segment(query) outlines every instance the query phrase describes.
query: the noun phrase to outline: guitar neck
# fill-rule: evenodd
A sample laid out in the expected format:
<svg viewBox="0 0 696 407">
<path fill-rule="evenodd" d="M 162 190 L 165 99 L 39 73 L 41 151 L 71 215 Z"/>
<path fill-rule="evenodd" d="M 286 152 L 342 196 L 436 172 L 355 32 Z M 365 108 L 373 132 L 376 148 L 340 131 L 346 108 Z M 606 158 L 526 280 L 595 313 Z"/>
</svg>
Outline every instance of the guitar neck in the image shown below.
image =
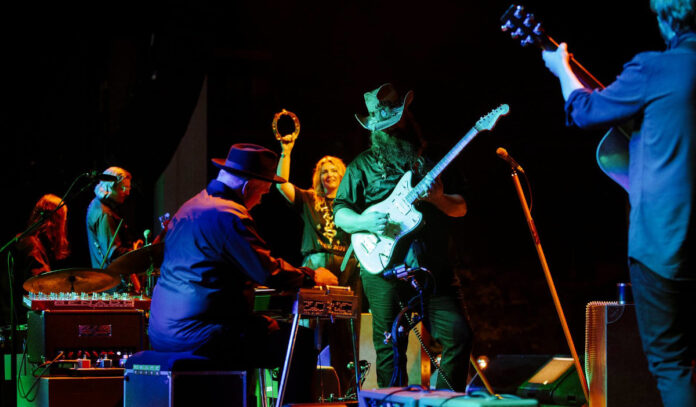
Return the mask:
<svg viewBox="0 0 696 407">
<path fill-rule="evenodd" d="M 571 69 L 581 83 L 586 87 L 593 89 L 602 89 L 606 87 L 570 54 L 569 58 L 569 62 Z M 540 46 L 545 50 L 550 51 L 554 51 L 558 48 L 558 44 L 554 39 L 547 35 L 545 35 L 541 37 Z"/>
<path fill-rule="evenodd" d="M 521 40 L 521 45 L 524 46 L 534 44 L 547 51 L 555 51 L 558 47 L 559 43 L 545 33 L 541 25 L 533 14 L 526 12 L 523 6 L 512 4 L 501 17 L 501 29 L 505 32 L 509 32 L 512 38 Z M 598 88 L 603 89 L 604 85 L 576 60 L 570 55 L 569 62 L 572 70 L 584 86 L 593 89 Z"/>
<path fill-rule="evenodd" d="M 427 191 L 433 182 L 458 155 L 466 146 L 480 131 L 474 125 L 466 134 L 424 177 L 407 195 L 405 198 L 408 203 L 411 204 L 420 196 Z"/>
</svg>

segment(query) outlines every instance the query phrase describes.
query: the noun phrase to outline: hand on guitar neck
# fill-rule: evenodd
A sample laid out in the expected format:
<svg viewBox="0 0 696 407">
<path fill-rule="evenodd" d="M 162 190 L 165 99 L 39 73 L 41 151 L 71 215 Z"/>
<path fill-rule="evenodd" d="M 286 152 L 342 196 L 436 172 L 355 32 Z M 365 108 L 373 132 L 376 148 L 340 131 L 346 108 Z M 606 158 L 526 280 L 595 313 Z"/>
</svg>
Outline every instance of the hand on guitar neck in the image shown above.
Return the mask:
<svg viewBox="0 0 696 407">
<path fill-rule="evenodd" d="M 604 85 L 567 52 L 567 44 L 559 43 L 546 34 L 541 24 L 534 15 L 525 11 L 524 7 L 519 5 L 511 5 L 501 18 L 501 30 L 510 34 L 511 38 L 519 40 L 522 46 L 535 45 L 543 50 L 542 56 L 549 70 L 559 78 L 563 97 L 567 101 L 573 91 L 581 88 L 596 89 L 604 89 Z M 628 146 L 632 126 L 630 122 L 610 128 L 597 147 L 596 156 L 597 163 L 603 172 L 627 191 L 629 187 L 628 174 L 629 157 Z"/>
<path fill-rule="evenodd" d="M 567 43 L 561 43 L 555 51 L 542 50 L 542 56 L 546 66 L 560 81 L 563 97 L 567 101 L 573 91 L 579 89 L 584 88 L 583 84 L 579 81 L 572 69 L 570 63 L 570 55 L 567 50 Z"/>
</svg>

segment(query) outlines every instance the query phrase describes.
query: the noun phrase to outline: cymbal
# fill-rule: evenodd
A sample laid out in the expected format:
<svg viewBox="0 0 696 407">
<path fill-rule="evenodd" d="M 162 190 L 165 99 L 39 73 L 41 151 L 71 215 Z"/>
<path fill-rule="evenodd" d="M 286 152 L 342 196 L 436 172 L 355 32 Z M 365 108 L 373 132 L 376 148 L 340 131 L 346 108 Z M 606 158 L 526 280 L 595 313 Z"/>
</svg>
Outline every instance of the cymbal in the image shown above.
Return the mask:
<svg viewBox="0 0 696 407">
<path fill-rule="evenodd" d="M 125 275 L 145 273 L 151 265 L 158 271 L 163 260 L 164 248 L 164 243 L 158 243 L 142 247 L 139 249 L 128 252 L 112 261 L 105 270 L 113 274 Z"/>
<path fill-rule="evenodd" d="M 98 269 L 76 268 L 57 270 L 38 275 L 30 278 L 24 282 L 23 287 L 26 291 L 34 293 L 42 292 L 46 293 L 55 292 L 100 292 L 114 287 L 120 283 L 119 276 L 110 274 L 103 270 Z"/>
</svg>

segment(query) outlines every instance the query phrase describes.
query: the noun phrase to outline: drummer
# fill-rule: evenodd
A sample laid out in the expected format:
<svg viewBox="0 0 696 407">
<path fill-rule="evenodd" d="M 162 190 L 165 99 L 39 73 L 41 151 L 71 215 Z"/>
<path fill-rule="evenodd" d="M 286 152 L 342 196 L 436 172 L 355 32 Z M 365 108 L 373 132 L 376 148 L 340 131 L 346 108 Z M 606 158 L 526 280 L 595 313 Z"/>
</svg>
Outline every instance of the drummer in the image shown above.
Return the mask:
<svg viewBox="0 0 696 407">
<path fill-rule="evenodd" d="M 43 223 L 27 236 L 19 240 L 15 248 L 14 287 L 15 309 L 20 309 L 22 294 L 22 283 L 29 278 L 48 272 L 56 268 L 60 261 L 66 259 L 70 253 L 69 243 L 67 236 L 67 206 L 63 205 L 55 211 L 62 201 L 58 196 L 51 194 L 46 194 L 39 199 L 31 211 L 27 226 L 31 226 L 41 219 L 44 214 L 50 214 Z M 9 301 L 3 300 L 3 316 L 9 318 Z M 3 299 L 9 299 L 9 293 L 3 293 Z M 3 291 L 7 291 L 7 286 L 3 283 Z M 21 312 L 16 314 L 23 319 Z"/>
<path fill-rule="evenodd" d="M 130 196 L 132 175 L 127 171 L 118 167 L 109 167 L 102 174 L 115 176 L 117 181 L 101 181 L 94 187 L 95 197 L 88 207 L 86 220 L 88 241 L 92 267 L 96 269 L 106 268 L 114 259 L 132 250 L 139 248 L 143 244 L 142 240 L 132 241 L 129 237 L 127 225 L 120 211 L 125 200 Z M 123 290 L 124 286 L 118 289 Z"/>
</svg>

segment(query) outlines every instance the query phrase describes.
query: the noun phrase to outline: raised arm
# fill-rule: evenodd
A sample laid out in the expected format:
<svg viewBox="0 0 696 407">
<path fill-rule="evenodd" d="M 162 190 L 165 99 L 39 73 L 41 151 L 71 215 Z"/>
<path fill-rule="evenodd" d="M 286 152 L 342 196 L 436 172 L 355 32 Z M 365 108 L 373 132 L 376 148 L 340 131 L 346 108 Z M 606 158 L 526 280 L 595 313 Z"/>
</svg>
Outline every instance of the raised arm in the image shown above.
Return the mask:
<svg viewBox="0 0 696 407">
<path fill-rule="evenodd" d="M 276 174 L 281 177 L 289 181 L 290 172 L 291 152 L 294 146 L 295 140 L 289 136 L 287 136 L 280 139 L 281 151 Z M 291 203 L 294 203 L 295 197 L 295 186 L 290 182 L 280 184 L 276 184 L 276 187 L 283 197 Z"/>
</svg>

